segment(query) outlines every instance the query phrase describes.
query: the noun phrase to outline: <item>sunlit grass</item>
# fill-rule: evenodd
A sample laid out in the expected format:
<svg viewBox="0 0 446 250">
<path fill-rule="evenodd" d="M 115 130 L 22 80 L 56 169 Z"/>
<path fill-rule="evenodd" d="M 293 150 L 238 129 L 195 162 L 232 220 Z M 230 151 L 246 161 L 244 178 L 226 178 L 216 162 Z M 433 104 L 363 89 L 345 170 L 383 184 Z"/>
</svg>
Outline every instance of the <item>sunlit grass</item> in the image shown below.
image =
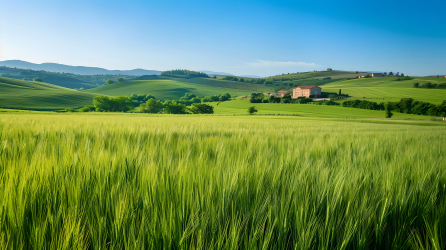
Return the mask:
<svg viewBox="0 0 446 250">
<path fill-rule="evenodd" d="M 446 224 L 446 155 L 445 150 L 446 126 L 420 126 L 404 120 L 399 124 L 379 124 L 295 117 L 261 116 L 239 117 L 155 117 L 141 116 L 0 114 L 0 249 L 11 249 L 122 249 L 247 249 L 258 248 L 281 249 L 370 249 L 445 248 Z"/>
</svg>

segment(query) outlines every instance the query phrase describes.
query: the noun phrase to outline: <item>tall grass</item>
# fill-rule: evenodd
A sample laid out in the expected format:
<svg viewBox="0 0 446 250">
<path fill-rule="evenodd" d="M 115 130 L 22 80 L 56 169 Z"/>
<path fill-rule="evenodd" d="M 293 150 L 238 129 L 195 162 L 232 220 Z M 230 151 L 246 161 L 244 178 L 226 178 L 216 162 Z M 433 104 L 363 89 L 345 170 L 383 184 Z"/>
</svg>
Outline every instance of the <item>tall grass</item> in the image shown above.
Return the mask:
<svg viewBox="0 0 446 250">
<path fill-rule="evenodd" d="M 272 249 L 402 249 L 413 248 L 444 249 L 446 245 L 446 155 L 445 151 L 446 127 L 373 124 L 276 117 L 248 118 L 240 117 L 158 117 L 8 114 L 0 117 L 0 249 L 249 249 L 257 248 Z"/>
</svg>

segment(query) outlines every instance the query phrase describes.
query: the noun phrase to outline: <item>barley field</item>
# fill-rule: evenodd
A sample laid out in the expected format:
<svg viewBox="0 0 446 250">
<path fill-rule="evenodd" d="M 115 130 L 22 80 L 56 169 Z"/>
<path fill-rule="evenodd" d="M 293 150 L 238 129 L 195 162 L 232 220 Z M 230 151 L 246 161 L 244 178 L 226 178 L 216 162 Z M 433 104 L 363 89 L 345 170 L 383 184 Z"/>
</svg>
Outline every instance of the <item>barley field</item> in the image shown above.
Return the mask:
<svg viewBox="0 0 446 250">
<path fill-rule="evenodd" d="M 392 121 L 261 116 L 167 116 L 55 114 L 0 114 L 0 249 L 9 249 L 424 249 L 446 249 L 446 127 L 443 122 Z"/>
</svg>

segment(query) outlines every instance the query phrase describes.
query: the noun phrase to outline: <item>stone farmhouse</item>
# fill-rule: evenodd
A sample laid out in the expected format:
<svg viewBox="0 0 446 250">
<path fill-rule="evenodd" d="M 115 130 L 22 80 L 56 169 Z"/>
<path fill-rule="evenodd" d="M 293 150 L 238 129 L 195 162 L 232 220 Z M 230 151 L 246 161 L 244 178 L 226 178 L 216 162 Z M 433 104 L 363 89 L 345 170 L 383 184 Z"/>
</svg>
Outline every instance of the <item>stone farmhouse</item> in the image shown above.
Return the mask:
<svg viewBox="0 0 446 250">
<path fill-rule="evenodd" d="M 285 95 L 291 93 L 289 91 L 285 90 L 281 90 L 277 92 L 278 95 L 282 97 L 285 96 Z"/>
<path fill-rule="evenodd" d="M 384 74 L 382 73 L 372 73 L 371 76 L 374 77 L 384 77 Z"/>
<path fill-rule="evenodd" d="M 315 97 L 319 97 L 321 94 L 321 88 L 317 86 L 300 86 L 293 89 L 293 93 L 292 98 L 295 99 L 299 98 L 300 97 L 305 97 L 309 98 L 311 96 Z"/>
</svg>

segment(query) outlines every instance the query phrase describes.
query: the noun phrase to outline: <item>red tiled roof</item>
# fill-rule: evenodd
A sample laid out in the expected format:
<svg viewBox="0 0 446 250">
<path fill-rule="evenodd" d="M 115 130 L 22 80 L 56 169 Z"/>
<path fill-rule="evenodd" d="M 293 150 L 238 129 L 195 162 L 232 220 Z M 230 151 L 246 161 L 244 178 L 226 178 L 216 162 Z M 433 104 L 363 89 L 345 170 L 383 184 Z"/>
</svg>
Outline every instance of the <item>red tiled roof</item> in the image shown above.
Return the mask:
<svg viewBox="0 0 446 250">
<path fill-rule="evenodd" d="M 280 93 L 282 92 L 283 93 L 289 93 L 289 91 L 285 90 L 281 90 L 279 91 L 277 92 Z"/>
<path fill-rule="evenodd" d="M 319 88 L 321 87 L 315 86 L 299 86 L 295 88 L 306 89 Z"/>
</svg>

